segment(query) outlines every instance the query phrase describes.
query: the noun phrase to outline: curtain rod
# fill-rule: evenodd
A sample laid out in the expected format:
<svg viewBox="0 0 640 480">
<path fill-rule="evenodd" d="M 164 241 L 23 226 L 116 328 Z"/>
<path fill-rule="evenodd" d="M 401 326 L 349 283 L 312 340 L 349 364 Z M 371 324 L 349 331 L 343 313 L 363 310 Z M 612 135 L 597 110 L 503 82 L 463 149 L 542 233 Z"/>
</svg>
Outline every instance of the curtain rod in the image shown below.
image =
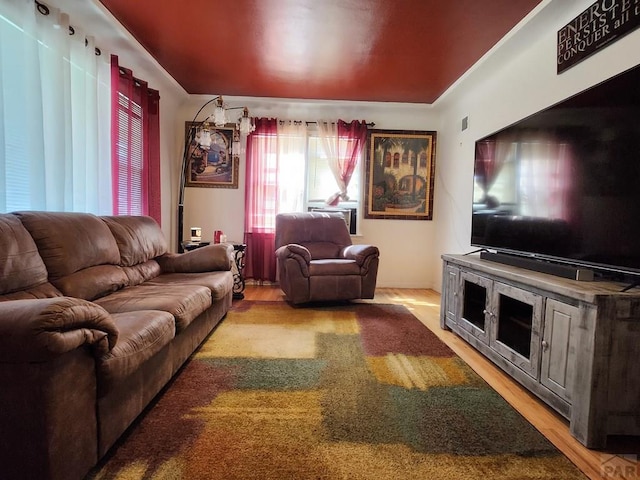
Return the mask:
<svg viewBox="0 0 640 480">
<path fill-rule="evenodd" d="M 43 15 L 46 16 L 50 15 L 51 11 L 49 7 L 45 4 L 36 0 L 34 0 L 38 12 Z M 75 28 L 69 24 L 69 35 L 75 35 Z M 98 47 L 95 47 L 95 55 L 99 57 L 102 53 Z M 88 40 L 85 36 L 85 47 L 89 46 L 88 45 Z"/>
<path fill-rule="evenodd" d="M 368 128 L 372 128 L 376 126 L 374 122 L 367 122 L 366 124 Z M 316 121 L 304 121 L 305 125 L 318 124 L 318 122 Z M 304 122 L 303 121 L 293 120 L 293 123 L 298 125 L 303 123 Z M 282 123 L 289 120 L 278 120 L 280 124 L 281 123 Z M 334 124 L 337 122 L 330 122 L 329 123 Z M 322 122 L 326 124 L 327 122 Z"/>
</svg>

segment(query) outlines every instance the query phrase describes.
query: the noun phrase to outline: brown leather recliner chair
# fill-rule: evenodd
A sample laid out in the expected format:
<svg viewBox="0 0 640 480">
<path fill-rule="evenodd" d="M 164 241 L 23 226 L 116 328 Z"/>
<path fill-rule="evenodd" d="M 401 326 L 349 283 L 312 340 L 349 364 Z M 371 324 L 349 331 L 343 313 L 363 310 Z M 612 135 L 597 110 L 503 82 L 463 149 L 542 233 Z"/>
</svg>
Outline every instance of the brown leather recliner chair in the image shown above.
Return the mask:
<svg viewBox="0 0 640 480">
<path fill-rule="evenodd" d="M 369 245 L 353 245 L 344 217 L 339 213 L 284 213 L 276 215 L 275 243 L 279 284 L 289 302 L 296 304 L 319 301 L 327 301 L 361 299 L 369 299 L 374 297 L 379 259 L 379 251 L 377 247 Z"/>
</svg>

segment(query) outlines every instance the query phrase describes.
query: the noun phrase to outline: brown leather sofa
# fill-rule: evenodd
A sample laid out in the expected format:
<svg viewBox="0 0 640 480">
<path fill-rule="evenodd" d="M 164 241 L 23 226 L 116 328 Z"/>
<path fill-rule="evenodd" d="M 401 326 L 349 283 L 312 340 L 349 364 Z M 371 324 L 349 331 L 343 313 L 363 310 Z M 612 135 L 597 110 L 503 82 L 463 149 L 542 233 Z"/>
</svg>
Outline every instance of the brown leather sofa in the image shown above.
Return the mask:
<svg viewBox="0 0 640 480">
<path fill-rule="evenodd" d="M 330 301 L 374 298 L 379 260 L 379 249 L 371 245 L 354 245 L 342 213 L 284 213 L 276 215 L 275 243 L 279 284 L 289 302 L 296 304 L 320 301 Z"/>
<path fill-rule="evenodd" d="M 231 270 L 232 245 L 212 245 L 182 254 L 168 253 L 166 241 L 157 223 L 149 217 L 102 217 L 81 213 L 20 212 L 13 214 L 0 214 L 0 479 L 81 479 L 96 464 L 163 387 L 227 312 L 231 305 L 233 280 Z"/>
</svg>

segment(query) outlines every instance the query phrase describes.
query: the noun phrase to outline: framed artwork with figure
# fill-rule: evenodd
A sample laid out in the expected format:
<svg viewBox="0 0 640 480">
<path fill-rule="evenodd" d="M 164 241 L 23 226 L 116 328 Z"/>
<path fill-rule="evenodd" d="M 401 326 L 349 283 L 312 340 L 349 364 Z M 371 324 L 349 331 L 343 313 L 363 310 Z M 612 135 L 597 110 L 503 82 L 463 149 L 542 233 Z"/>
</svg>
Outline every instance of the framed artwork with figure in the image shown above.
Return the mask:
<svg viewBox="0 0 640 480">
<path fill-rule="evenodd" d="M 366 162 L 365 207 L 364 217 L 370 219 L 432 220 L 433 211 L 433 192 L 435 165 L 436 131 L 386 130 L 371 130 L 368 144 Z"/>
<path fill-rule="evenodd" d="M 185 141 L 188 145 L 188 160 L 185 166 L 185 187 L 231 188 L 238 188 L 238 168 L 239 158 L 238 153 L 233 150 L 234 142 L 239 142 L 239 133 L 233 124 L 223 127 L 217 127 L 211 126 L 205 130 L 201 122 L 185 122 Z"/>
</svg>

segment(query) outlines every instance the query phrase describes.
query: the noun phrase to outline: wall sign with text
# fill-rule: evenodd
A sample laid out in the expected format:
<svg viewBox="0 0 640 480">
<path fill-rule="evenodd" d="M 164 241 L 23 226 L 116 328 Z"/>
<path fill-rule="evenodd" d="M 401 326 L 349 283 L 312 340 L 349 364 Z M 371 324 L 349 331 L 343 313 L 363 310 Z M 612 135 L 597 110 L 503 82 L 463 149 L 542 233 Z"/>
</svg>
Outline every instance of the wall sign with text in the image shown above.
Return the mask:
<svg viewBox="0 0 640 480">
<path fill-rule="evenodd" d="M 557 36 L 557 73 L 560 73 L 594 53 L 599 49 L 620 38 L 640 26 L 640 0 L 598 0 L 558 31 Z"/>
</svg>

